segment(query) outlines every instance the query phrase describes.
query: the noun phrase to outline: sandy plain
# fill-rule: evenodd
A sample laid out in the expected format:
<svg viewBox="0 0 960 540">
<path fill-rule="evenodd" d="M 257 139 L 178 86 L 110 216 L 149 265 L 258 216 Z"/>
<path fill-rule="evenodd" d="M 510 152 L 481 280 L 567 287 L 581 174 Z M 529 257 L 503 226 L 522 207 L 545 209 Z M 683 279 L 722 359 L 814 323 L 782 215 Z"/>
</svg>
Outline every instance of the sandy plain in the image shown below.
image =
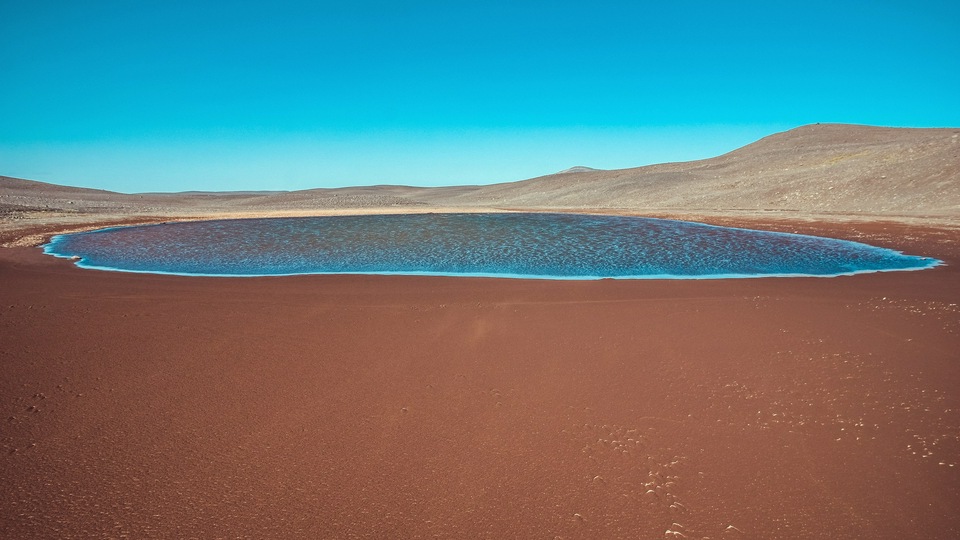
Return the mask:
<svg viewBox="0 0 960 540">
<path fill-rule="evenodd" d="M 960 240 L 951 208 L 943 195 L 926 225 L 923 213 L 824 216 L 813 210 L 769 217 L 762 210 L 669 214 L 720 224 L 845 238 L 941 259 L 947 264 L 931 270 L 837 277 L 688 281 L 614 281 L 574 282 L 394 276 L 310 276 L 234 279 L 131 274 L 82 270 L 27 245 L 66 227 L 173 219 L 177 212 L 56 212 L 36 206 L 7 221 L 0 256 L 0 421 L 0 537 L 13 538 L 950 538 L 960 536 Z"/>
</svg>

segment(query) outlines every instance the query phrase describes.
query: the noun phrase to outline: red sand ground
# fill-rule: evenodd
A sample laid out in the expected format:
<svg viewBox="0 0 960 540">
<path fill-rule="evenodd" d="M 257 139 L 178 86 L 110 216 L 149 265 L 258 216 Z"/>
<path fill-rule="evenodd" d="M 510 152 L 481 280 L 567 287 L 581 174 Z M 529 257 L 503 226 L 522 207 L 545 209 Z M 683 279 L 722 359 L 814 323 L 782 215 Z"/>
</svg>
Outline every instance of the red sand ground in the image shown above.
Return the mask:
<svg viewBox="0 0 960 540">
<path fill-rule="evenodd" d="M 269 538 L 425 537 L 468 538 L 706 538 L 960 538 L 960 242 L 955 231 L 874 225 L 819 227 L 766 224 L 775 228 L 813 230 L 945 259 L 950 265 L 931 270 L 821 279 L 560 282 L 454 278 L 326 276 L 230 279 L 125 274 L 84 270 L 30 248 L 0 249 L 0 421 L 0 537 L 7 538 Z"/>
</svg>

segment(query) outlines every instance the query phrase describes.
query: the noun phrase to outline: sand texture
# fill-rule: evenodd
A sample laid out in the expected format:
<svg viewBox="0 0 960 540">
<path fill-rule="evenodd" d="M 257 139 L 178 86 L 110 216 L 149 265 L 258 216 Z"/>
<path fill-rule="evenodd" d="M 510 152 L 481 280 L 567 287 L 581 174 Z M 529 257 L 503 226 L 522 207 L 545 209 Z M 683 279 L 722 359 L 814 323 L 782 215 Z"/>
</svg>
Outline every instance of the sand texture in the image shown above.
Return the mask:
<svg viewBox="0 0 960 540">
<path fill-rule="evenodd" d="M 947 538 L 960 536 L 960 367 L 960 245 L 952 232 L 887 224 L 813 228 L 799 223 L 793 229 L 855 239 L 944 259 L 949 265 L 930 270 L 841 277 L 674 282 L 563 282 L 456 278 L 329 276 L 229 279 L 127 274 L 84 270 L 26 247 L 0 250 L 3 433 L 0 466 L 0 536 L 7 538 L 171 537 L 576 538 L 693 538 Z"/>
<path fill-rule="evenodd" d="M 958 130 L 908 130 L 827 125 L 798 128 L 711 160 L 616 171 L 574 170 L 512 184 L 430 189 L 385 186 L 282 193 L 126 195 L 0 177 L 0 245 L 0 269 L 0 538 L 852 538 L 959 538 L 960 530 L 960 168 Z M 568 210 L 679 217 L 715 223 L 851 239 L 946 261 L 936 269 L 827 278 L 784 278 L 702 281 L 545 281 L 397 276 L 310 276 L 228 279 L 87 271 L 33 248 L 54 232 L 116 224 L 224 217 L 453 210 Z"/>
</svg>

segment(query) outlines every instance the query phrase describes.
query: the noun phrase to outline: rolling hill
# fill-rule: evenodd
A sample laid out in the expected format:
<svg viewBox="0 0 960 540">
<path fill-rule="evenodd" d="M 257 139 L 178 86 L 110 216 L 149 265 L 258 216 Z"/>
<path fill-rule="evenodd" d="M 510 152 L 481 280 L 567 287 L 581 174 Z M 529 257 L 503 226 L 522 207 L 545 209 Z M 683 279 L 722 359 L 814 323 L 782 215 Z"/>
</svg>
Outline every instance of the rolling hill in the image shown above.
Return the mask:
<svg viewBox="0 0 960 540">
<path fill-rule="evenodd" d="M 703 160 L 612 170 L 576 167 L 551 175 L 503 184 L 425 188 L 389 185 L 285 192 L 209 192 L 129 194 L 64 186 L 0 176 L 0 224 L 6 230 L 44 221 L 79 222 L 147 216 L 190 217 L 224 215 L 308 214 L 335 211 L 428 211 L 450 209 L 608 211 L 635 213 L 717 215 L 732 213 L 819 216 L 858 216 L 890 219 L 927 218 L 952 221 L 960 220 L 960 129 L 889 128 L 818 123 L 775 134 L 723 155 Z"/>
</svg>

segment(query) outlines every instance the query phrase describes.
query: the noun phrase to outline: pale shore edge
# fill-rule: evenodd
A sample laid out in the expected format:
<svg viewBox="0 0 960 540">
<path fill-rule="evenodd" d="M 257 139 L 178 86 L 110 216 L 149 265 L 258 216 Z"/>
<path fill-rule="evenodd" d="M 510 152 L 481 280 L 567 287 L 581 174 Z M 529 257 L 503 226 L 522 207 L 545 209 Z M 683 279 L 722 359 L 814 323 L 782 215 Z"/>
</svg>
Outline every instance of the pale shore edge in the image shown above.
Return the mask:
<svg viewBox="0 0 960 540">
<path fill-rule="evenodd" d="M 0 248 L 41 246 L 57 235 L 90 231 L 110 227 L 147 225 L 173 222 L 206 221 L 233 219 L 255 219 L 289 217 L 312 217 L 362 215 L 390 215 L 436 213 L 547 213 L 592 214 L 670 219 L 727 226 L 732 222 L 769 223 L 778 222 L 829 223 L 833 224 L 852 223 L 888 223 L 902 225 L 922 226 L 960 231 L 960 216 L 914 216 L 871 214 L 826 214 L 776 211 L 700 210 L 652 210 L 621 208 L 580 208 L 560 207 L 510 208 L 469 206 L 471 207 L 381 207 L 338 209 L 276 210 L 249 212 L 215 212 L 192 214 L 148 215 L 101 214 L 71 215 L 45 215 L 10 221 L 0 221 Z"/>
</svg>

